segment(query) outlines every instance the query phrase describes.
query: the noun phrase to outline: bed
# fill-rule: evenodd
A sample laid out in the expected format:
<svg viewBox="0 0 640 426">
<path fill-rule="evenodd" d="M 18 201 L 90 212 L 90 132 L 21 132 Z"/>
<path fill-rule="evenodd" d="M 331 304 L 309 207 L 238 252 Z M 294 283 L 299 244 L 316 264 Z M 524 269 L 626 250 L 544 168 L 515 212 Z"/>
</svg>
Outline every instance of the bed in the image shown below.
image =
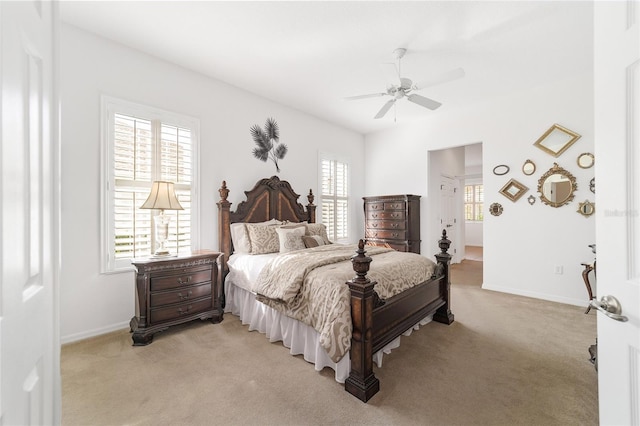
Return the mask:
<svg viewBox="0 0 640 426">
<path fill-rule="evenodd" d="M 441 251 L 434 262 L 414 253 L 400 253 L 390 249 L 366 245 L 364 240 L 353 246 L 332 244 L 320 233 L 313 237 L 319 247 L 286 250 L 280 245 L 280 253 L 266 252 L 247 253 L 238 233 L 240 228 L 250 238 L 256 238 L 252 248 L 259 248 L 257 233 L 276 228 L 281 242 L 295 233 L 302 235 L 301 226 L 306 230 L 305 241 L 309 241 L 309 230 L 321 230 L 322 225 L 316 224 L 316 208 L 312 191 L 307 196 L 308 204 L 304 206 L 298 202 L 299 196 L 288 182 L 273 176 L 258 181 L 252 189 L 245 192 L 246 197 L 233 212 L 228 200 L 229 190 L 225 180 L 219 190 L 218 213 L 219 248 L 222 253 L 222 275 L 225 285 L 225 311 L 240 316 L 242 322 L 267 335 L 272 342 L 280 340 L 295 354 L 303 354 L 306 360 L 315 364 L 317 370 L 329 365 L 336 373 L 336 380 L 343 382 L 348 392 L 365 402 L 379 391 L 380 384 L 373 371 L 374 360 L 380 366 L 382 354 L 399 345 L 400 336 L 408 333 L 431 320 L 449 325 L 455 320 L 450 308 L 450 285 L 449 268 L 451 256 L 447 253 L 450 243 L 444 230 L 439 245 Z M 323 280 L 339 280 L 347 272 L 349 277 L 338 284 L 328 300 L 338 300 L 334 293 L 346 293 L 346 306 L 330 322 L 314 312 L 338 312 L 337 308 L 314 299 L 312 288 L 323 289 L 326 285 Z M 313 275 L 323 284 L 306 284 L 307 277 Z M 304 282 L 292 279 L 292 283 L 280 283 L 290 275 L 294 275 Z M 379 284 L 368 276 L 372 262 L 378 269 L 372 269 L 370 275 L 378 278 Z M 301 309 L 300 299 L 305 298 L 312 304 Z M 334 344 L 342 350 L 333 350 Z M 272 283 L 282 287 L 269 287 Z"/>
</svg>

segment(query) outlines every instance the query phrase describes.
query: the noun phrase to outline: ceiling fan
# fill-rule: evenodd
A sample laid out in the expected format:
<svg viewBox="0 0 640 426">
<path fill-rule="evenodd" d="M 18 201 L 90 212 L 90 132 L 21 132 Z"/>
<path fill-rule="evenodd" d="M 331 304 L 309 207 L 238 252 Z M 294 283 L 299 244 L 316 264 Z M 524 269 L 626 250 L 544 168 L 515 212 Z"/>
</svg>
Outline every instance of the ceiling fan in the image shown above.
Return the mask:
<svg viewBox="0 0 640 426">
<path fill-rule="evenodd" d="M 397 69 L 394 64 L 383 64 L 393 66 L 393 70 L 390 74 L 392 83 L 387 87 L 386 92 L 375 93 L 355 96 L 344 98 L 348 100 L 356 100 L 384 96 L 390 96 L 393 98 L 386 102 L 374 117 L 376 120 L 384 117 L 391 107 L 395 105 L 396 101 L 406 97 L 408 101 L 432 110 L 439 108 L 442 104 L 432 99 L 413 93 L 426 87 L 451 81 L 462 77 L 466 74 L 462 68 L 457 68 L 442 75 L 436 78 L 418 83 L 414 83 L 410 78 L 401 77 L 401 60 L 406 52 L 406 48 L 396 48 L 393 53 L 394 57 L 397 61 Z"/>
</svg>

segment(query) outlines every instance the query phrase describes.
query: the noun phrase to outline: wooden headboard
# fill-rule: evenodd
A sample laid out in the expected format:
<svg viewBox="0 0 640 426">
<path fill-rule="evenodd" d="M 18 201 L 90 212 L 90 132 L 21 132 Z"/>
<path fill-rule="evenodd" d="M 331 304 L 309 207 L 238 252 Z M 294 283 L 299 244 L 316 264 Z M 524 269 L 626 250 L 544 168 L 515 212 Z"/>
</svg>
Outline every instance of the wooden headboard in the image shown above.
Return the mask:
<svg viewBox="0 0 640 426">
<path fill-rule="evenodd" d="M 230 228 L 231 223 L 244 222 L 251 223 L 267 221 L 271 219 L 286 220 L 294 222 L 306 221 L 314 224 L 316 220 L 316 207 L 313 203 L 314 197 L 311 188 L 307 197 L 309 204 L 305 207 L 298 202 L 299 195 L 293 191 L 289 182 L 280 180 L 276 175 L 271 177 L 259 180 L 250 191 L 245 191 L 246 199 L 239 204 L 235 212 L 230 210 L 231 204 L 227 199 L 229 192 L 225 181 L 221 182 L 223 186 L 219 189 L 220 197 L 218 204 L 218 223 L 219 249 L 224 255 L 224 264 L 226 269 L 226 261 L 232 252 L 232 248 Z"/>
</svg>

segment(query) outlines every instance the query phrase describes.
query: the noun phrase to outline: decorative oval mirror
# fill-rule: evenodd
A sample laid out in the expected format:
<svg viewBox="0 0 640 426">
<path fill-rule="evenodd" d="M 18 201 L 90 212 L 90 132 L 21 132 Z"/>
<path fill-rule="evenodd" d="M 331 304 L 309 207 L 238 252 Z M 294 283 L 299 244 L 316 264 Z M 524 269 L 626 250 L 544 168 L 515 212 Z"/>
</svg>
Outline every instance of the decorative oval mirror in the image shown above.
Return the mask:
<svg viewBox="0 0 640 426">
<path fill-rule="evenodd" d="M 524 163 L 522 167 L 522 172 L 526 175 L 528 176 L 533 174 L 536 170 L 536 165 L 529 159 L 527 159 Z"/>
<path fill-rule="evenodd" d="M 579 213 L 586 217 L 588 217 L 592 215 L 595 211 L 595 204 L 587 200 L 583 201 L 585 202 L 580 203 L 578 208 L 577 211 Z"/>
<path fill-rule="evenodd" d="M 574 197 L 574 192 L 577 188 L 576 178 L 569 172 L 554 162 L 554 166 L 541 176 L 538 182 L 538 190 L 542 202 L 552 207 L 560 207 L 572 201 Z"/>
<path fill-rule="evenodd" d="M 502 214 L 503 210 L 503 208 L 501 204 L 497 203 L 492 203 L 489 208 L 491 215 L 495 216 L 499 216 Z"/>
<path fill-rule="evenodd" d="M 536 202 L 536 198 L 532 195 L 530 195 L 527 199 L 530 205 L 532 205 Z"/>
<path fill-rule="evenodd" d="M 557 124 L 553 124 L 534 144 L 534 146 L 555 157 L 559 157 L 564 152 L 582 136 Z"/>
<path fill-rule="evenodd" d="M 595 177 L 591 179 L 590 182 L 589 188 L 592 193 L 595 193 Z"/>
<path fill-rule="evenodd" d="M 493 173 L 496 175 L 501 176 L 507 174 L 510 170 L 509 166 L 505 165 L 499 165 L 495 167 L 494 166 Z"/>
<path fill-rule="evenodd" d="M 528 191 L 528 188 L 516 180 L 512 179 L 503 186 L 499 192 L 506 197 L 512 201 L 515 202 L 523 195 Z"/>
<path fill-rule="evenodd" d="M 594 155 L 591 153 L 583 153 L 578 156 L 577 161 L 578 166 L 584 169 L 590 168 L 594 165 L 595 159 Z"/>
</svg>

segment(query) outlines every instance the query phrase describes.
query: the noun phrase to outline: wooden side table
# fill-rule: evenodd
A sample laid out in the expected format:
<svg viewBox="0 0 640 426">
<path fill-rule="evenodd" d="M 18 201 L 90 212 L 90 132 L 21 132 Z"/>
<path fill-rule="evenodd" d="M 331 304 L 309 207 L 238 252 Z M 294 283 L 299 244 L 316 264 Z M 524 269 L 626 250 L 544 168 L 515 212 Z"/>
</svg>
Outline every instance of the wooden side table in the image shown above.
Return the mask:
<svg viewBox="0 0 640 426">
<path fill-rule="evenodd" d="M 129 321 L 134 346 L 146 345 L 152 342 L 154 333 L 166 330 L 171 326 L 199 319 L 209 319 L 214 323 L 221 322 L 223 318 L 223 302 L 220 252 L 204 251 L 195 251 L 189 255 L 182 255 L 171 257 L 135 259 L 131 262 L 136 268 L 135 292 L 136 302 L 135 316 Z"/>
</svg>

